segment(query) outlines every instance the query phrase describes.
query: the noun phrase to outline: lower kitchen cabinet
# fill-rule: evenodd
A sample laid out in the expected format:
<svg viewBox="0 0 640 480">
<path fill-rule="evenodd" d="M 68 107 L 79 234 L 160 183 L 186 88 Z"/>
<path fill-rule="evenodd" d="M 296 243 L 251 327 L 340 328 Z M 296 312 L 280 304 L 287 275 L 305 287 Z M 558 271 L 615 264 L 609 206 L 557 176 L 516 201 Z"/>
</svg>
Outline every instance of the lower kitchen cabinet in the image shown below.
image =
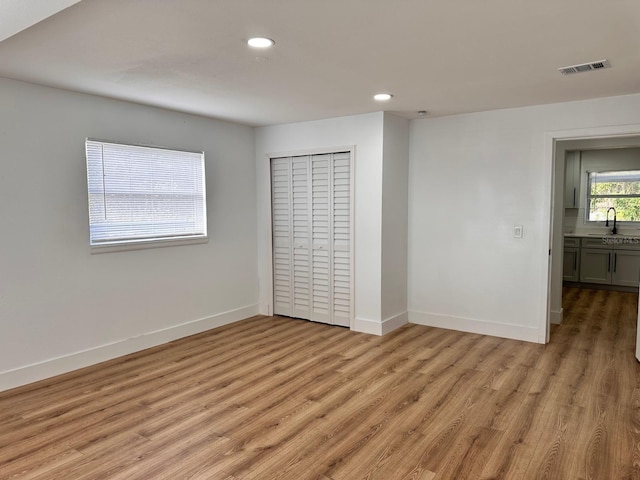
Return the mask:
<svg viewBox="0 0 640 480">
<path fill-rule="evenodd" d="M 579 281 L 584 283 L 613 285 L 617 286 L 638 287 L 640 283 L 640 251 L 636 245 L 622 244 L 616 246 L 602 243 L 599 239 L 582 239 L 582 246 L 580 250 L 579 275 Z M 565 261 L 565 272 L 567 266 Z"/>
<path fill-rule="evenodd" d="M 576 282 L 580 281 L 579 269 L 580 257 L 580 247 L 564 247 L 563 266 L 563 280 L 567 281 Z"/>
<path fill-rule="evenodd" d="M 608 284 L 612 284 L 612 271 L 611 266 L 613 251 L 609 249 L 589 248 L 581 248 L 581 258 L 580 281 L 585 283 Z"/>
<path fill-rule="evenodd" d="M 616 285 L 638 287 L 640 283 L 640 251 L 636 250 L 614 250 L 613 254 L 612 279 L 612 284 Z"/>
</svg>

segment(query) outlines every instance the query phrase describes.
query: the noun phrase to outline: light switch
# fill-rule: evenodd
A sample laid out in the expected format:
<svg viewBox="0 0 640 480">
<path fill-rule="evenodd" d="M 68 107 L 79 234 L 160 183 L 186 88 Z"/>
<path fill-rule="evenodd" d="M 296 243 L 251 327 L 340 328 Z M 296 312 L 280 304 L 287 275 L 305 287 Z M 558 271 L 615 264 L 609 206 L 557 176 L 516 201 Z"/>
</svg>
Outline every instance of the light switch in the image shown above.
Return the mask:
<svg viewBox="0 0 640 480">
<path fill-rule="evenodd" d="M 523 236 L 523 226 L 521 225 L 515 225 L 514 228 L 514 238 L 522 238 Z"/>
</svg>

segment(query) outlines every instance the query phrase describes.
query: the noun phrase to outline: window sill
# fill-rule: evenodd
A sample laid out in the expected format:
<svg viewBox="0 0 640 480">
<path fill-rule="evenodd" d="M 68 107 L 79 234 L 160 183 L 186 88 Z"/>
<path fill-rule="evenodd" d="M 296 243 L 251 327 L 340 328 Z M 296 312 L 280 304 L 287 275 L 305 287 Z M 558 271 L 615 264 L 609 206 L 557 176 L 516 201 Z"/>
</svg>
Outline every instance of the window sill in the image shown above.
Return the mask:
<svg viewBox="0 0 640 480">
<path fill-rule="evenodd" d="M 129 241 L 120 243 L 112 243 L 100 245 L 90 245 L 90 254 L 98 254 L 125 251 L 177 246 L 208 243 L 208 236 L 200 236 L 202 237 L 188 238 L 162 239 L 154 240 Z"/>
</svg>

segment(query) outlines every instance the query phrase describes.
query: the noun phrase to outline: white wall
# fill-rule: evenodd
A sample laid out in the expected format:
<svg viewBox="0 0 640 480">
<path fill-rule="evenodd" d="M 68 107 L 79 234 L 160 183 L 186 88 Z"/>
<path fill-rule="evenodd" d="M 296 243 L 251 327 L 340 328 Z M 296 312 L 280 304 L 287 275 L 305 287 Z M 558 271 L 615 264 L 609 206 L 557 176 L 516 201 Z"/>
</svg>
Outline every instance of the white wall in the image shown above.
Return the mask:
<svg viewBox="0 0 640 480">
<path fill-rule="evenodd" d="M 267 313 L 272 302 L 270 285 L 269 244 L 270 227 L 268 223 L 270 203 L 269 178 L 269 156 L 275 154 L 307 153 L 327 148 L 355 146 L 354 170 L 355 178 L 355 270 L 354 274 L 356 330 L 380 334 L 381 318 L 381 228 L 382 178 L 383 112 L 317 121 L 256 128 L 256 164 L 258 185 L 257 189 L 258 197 L 259 266 L 261 301 L 261 313 Z"/>
<path fill-rule="evenodd" d="M 190 115 L 0 79 L 0 213 L 2 233 L 0 245 L 0 390 L 110 358 L 246 317 L 258 311 L 254 134 L 251 128 Z M 206 151 L 209 243 L 93 255 L 89 252 L 86 174 L 84 142 L 87 137 Z"/>
<path fill-rule="evenodd" d="M 554 131 L 572 131 L 571 136 L 579 139 L 582 128 L 587 136 L 611 126 L 640 124 L 640 95 L 625 96 L 412 121 L 411 125 L 409 193 L 409 318 L 412 322 L 534 341 L 544 341 L 546 319 L 549 261 L 552 171 L 552 163 L 547 144 Z M 524 239 L 513 239 L 513 225 L 524 225 Z"/>
<path fill-rule="evenodd" d="M 409 137 L 409 120 L 385 113 L 384 118 L 382 202 L 382 306 L 383 333 L 407 322 L 407 267 L 408 199 Z"/>
</svg>

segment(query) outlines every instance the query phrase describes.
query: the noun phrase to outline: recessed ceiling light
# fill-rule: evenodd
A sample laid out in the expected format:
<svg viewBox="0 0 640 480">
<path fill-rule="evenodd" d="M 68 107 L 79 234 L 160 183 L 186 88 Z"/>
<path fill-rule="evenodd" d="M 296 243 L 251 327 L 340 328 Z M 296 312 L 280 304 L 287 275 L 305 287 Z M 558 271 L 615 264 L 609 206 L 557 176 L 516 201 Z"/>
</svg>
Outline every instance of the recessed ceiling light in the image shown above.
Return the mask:
<svg viewBox="0 0 640 480">
<path fill-rule="evenodd" d="M 386 101 L 390 100 L 393 96 L 392 94 L 386 93 L 380 93 L 373 96 L 376 101 Z"/>
<path fill-rule="evenodd" d="M 275 43 L 273 40 L 265 37 L 254 37 L 247 40 L 247 44 L 252 47 L 255 48 L 268 48 L 274 45 Z"/>
</svg>

